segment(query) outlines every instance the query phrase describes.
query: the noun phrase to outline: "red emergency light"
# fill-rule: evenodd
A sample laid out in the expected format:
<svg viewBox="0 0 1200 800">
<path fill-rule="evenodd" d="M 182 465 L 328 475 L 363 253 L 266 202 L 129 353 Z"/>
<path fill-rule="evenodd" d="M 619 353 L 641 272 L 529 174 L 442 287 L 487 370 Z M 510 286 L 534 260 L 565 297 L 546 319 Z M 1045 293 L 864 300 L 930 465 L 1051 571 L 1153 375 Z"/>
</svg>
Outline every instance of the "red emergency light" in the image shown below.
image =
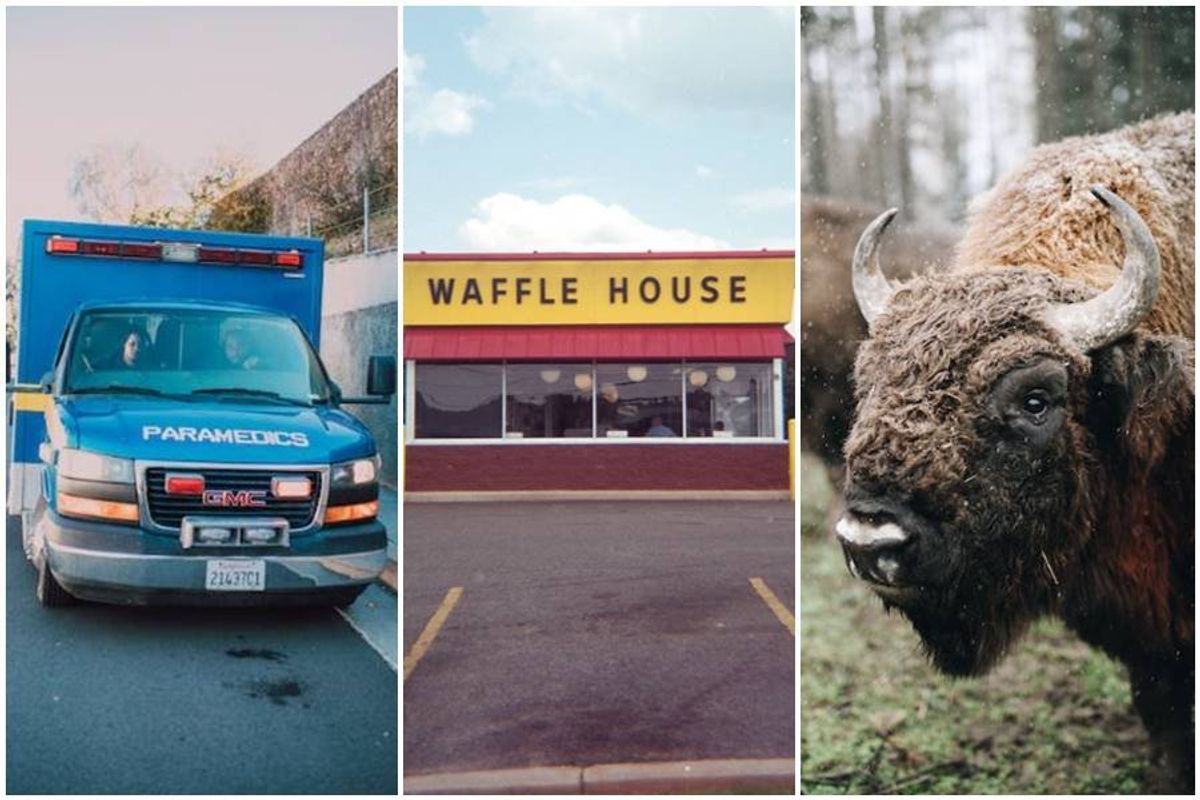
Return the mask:
<svg viewBox="0 0 1200 800">
<path fill-rule="evenodd" d="M 290 269 L 303 269 L 303 256 L 298 250 L 284 251 L 210 247 L 194 244 L 153 242 L 125 242 L 113 240 L 85 240 L 52 235 L 46 242 L 46 252 L 50 254 L 80 256 L 145 259 L 176 262 L 232 264 Z"/>
<path fill-rule="evenodd" d="M 119 242 L 111 241 L 83 241 L 80 246 L 80 251 L 83 255 L 120 256 L 121 246 Z"/>
<path fill-rule="evenodd" d="M 274 262 L 274 254 L 268 251 L 238 250 L 238 262 L 244 264 L 271 266 Z"/>
<path fill-rule="evenodd" d="M 47 252 L 54 254 L 74 254 L 79 252 L 79 241 L 74 239 L 67 239 L 55 236 L 50 238 L 47 242 Z"/>
<path fill-rule="evenodd" d="M 124 242 L 121 246 L 121 255 L 124 257 L 161 259 L 162 255 L 162 247 L 158 244 L 145 244 Z"/>
<path fill-rule="evenodd" d="M 182 474 L 170 473 L 165 476 L 165 490 L 167 494 L 184 495 L 201 495 L 205 489 L 205 480 L 203 475 L 195 474 Z"/>
<path fill-rule="evenodd" d="M 238 258 L 238 254 L 236 250 L 231 248 L 215 248 L 200 246 L 197 252 L 197 260 L 203 262 L 228 263 L 237 263 Z"/>
</svg>

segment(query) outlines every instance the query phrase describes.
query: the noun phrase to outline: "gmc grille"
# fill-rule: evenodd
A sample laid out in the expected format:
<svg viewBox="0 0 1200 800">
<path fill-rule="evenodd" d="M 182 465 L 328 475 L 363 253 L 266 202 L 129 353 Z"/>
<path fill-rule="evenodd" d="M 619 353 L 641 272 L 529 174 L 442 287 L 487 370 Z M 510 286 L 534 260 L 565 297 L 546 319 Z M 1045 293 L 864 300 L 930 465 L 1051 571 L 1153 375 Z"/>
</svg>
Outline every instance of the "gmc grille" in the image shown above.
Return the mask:
<svg viewBox="0 0 1200 800">
<path fill-rule="evenodd" d="M 146 468 L 145 480 L 148 510 L 153 523 L 164 528 L 179 529 L 184 516 L 193 515 L 217 516 L 226 515 L 245 517 L 282 517 L 287 519 L 292 531 L 305 528 L 312 524 L 321 491 L 321 473 L 317 471 L 253 470 L 205 468 L 197 469 L 181 464 L 177 468 Z M 237 507 L 205 506 L 200 495 L 172 495 L 165 492 L 165 474 L 180 472 L 204 475 L 206 490 L 231 491 L 262 491 L 266 493 L 266 505 L 261 507 Z M 281 499 L 270 496 L 272 477 L 299 476 L 307 477 L 312 483 L 313 491 L 308 499 Z"/>
</svg>

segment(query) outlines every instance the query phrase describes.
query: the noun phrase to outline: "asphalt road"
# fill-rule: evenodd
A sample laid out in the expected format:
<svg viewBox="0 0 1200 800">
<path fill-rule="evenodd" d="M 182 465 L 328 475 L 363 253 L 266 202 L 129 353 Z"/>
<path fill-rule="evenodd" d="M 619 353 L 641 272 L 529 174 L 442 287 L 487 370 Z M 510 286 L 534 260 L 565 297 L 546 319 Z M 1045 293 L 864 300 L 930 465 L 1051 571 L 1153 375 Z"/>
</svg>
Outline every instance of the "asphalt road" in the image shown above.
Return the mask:
<svg viewBox="0 0 1200 800">
<path fill-rule="evenodd" d="M 35 572 L 20 552 L 18 518 L 7 518 L 7 793 L 172 794 L 254 793 L 393 794 L 397 792 L 396 672 L 331 609 L 227 610 L 129 608 L 94 605 L 42 610 L 34 597 Z"/>
<path fill-rule="evenodd" d="M 407 655 L 451 587 L 463 587 L 462 596 L 405 683 L 405 774 L 532 766 L 555 766 L 713 758 L 791 758 L 794 753 L 794 637 L 750 584 L 758 576 L 790 612 L 794 609 L 793 508 L 789 503 L 575 502 L 491 504 L 410 504 L 405 506 L 404 649 Z"/>
</svg>

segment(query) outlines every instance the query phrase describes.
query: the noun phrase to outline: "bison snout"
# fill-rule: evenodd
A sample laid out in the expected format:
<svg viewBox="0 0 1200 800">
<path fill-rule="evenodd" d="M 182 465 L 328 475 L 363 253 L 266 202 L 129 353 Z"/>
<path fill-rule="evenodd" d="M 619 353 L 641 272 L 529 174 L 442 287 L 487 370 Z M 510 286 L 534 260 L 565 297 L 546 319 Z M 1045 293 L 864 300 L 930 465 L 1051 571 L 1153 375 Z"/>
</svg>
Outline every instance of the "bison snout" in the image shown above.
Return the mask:
<svg viewBox="0 0 1200 800">
<path fill-rule="evenodd" d="M 847 514 L 838 521 L 835 530 L 840 539 L 845 543 L 867 549 L 885 548 L 905 543 L 911 537 L 895 522 L 890 520 L 882 522 L 870 522 L 854 518 Z"/>
<path fill-rule="evenodd" d="M 943 541 L 936 523 L 915 510 L 909 498 L 896 496 L 894 492 L 880 491 L 851 480 L 845 489 L 846 511 L 835 527 L 850 573 L 870 584 L 873 590 L 892 602 L 904 602 L 918 587 L 939 583 L 942 576 L 937 564 Z"/>
<path fill-rule="evenodd" d="M 877 584 L 892 586 L 902 582 L 902 565 L 905 552 L 913 542 L 914 536 L 903 529 L 894 521 L 870 521 L 857 518 L 848 513 L 840 519 L 836 526 L 835 531 L 842 545 L 849 569 L 855 576 Z"/>
</svg>

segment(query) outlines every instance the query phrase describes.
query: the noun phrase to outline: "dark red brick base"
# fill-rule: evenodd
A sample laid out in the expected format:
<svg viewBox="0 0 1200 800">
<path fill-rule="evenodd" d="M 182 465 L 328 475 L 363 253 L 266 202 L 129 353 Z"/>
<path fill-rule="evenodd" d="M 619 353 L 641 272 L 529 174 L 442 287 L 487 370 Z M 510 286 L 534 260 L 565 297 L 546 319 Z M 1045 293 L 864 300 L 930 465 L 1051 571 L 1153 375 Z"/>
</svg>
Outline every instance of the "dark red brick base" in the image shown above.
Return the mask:
<svg viewBox="0 0 1200 800">
<path fill-rule="evenodd" d="M 675 444 L 653 445 L 622 444 L 566 445 L 471 445 L 457 446 L 409 445 L 405 451 L 405 490 L 412 492 L 455 491 L 588 490 L 787 490 L 789 486 L 787 444 Z"/>
</svg>

